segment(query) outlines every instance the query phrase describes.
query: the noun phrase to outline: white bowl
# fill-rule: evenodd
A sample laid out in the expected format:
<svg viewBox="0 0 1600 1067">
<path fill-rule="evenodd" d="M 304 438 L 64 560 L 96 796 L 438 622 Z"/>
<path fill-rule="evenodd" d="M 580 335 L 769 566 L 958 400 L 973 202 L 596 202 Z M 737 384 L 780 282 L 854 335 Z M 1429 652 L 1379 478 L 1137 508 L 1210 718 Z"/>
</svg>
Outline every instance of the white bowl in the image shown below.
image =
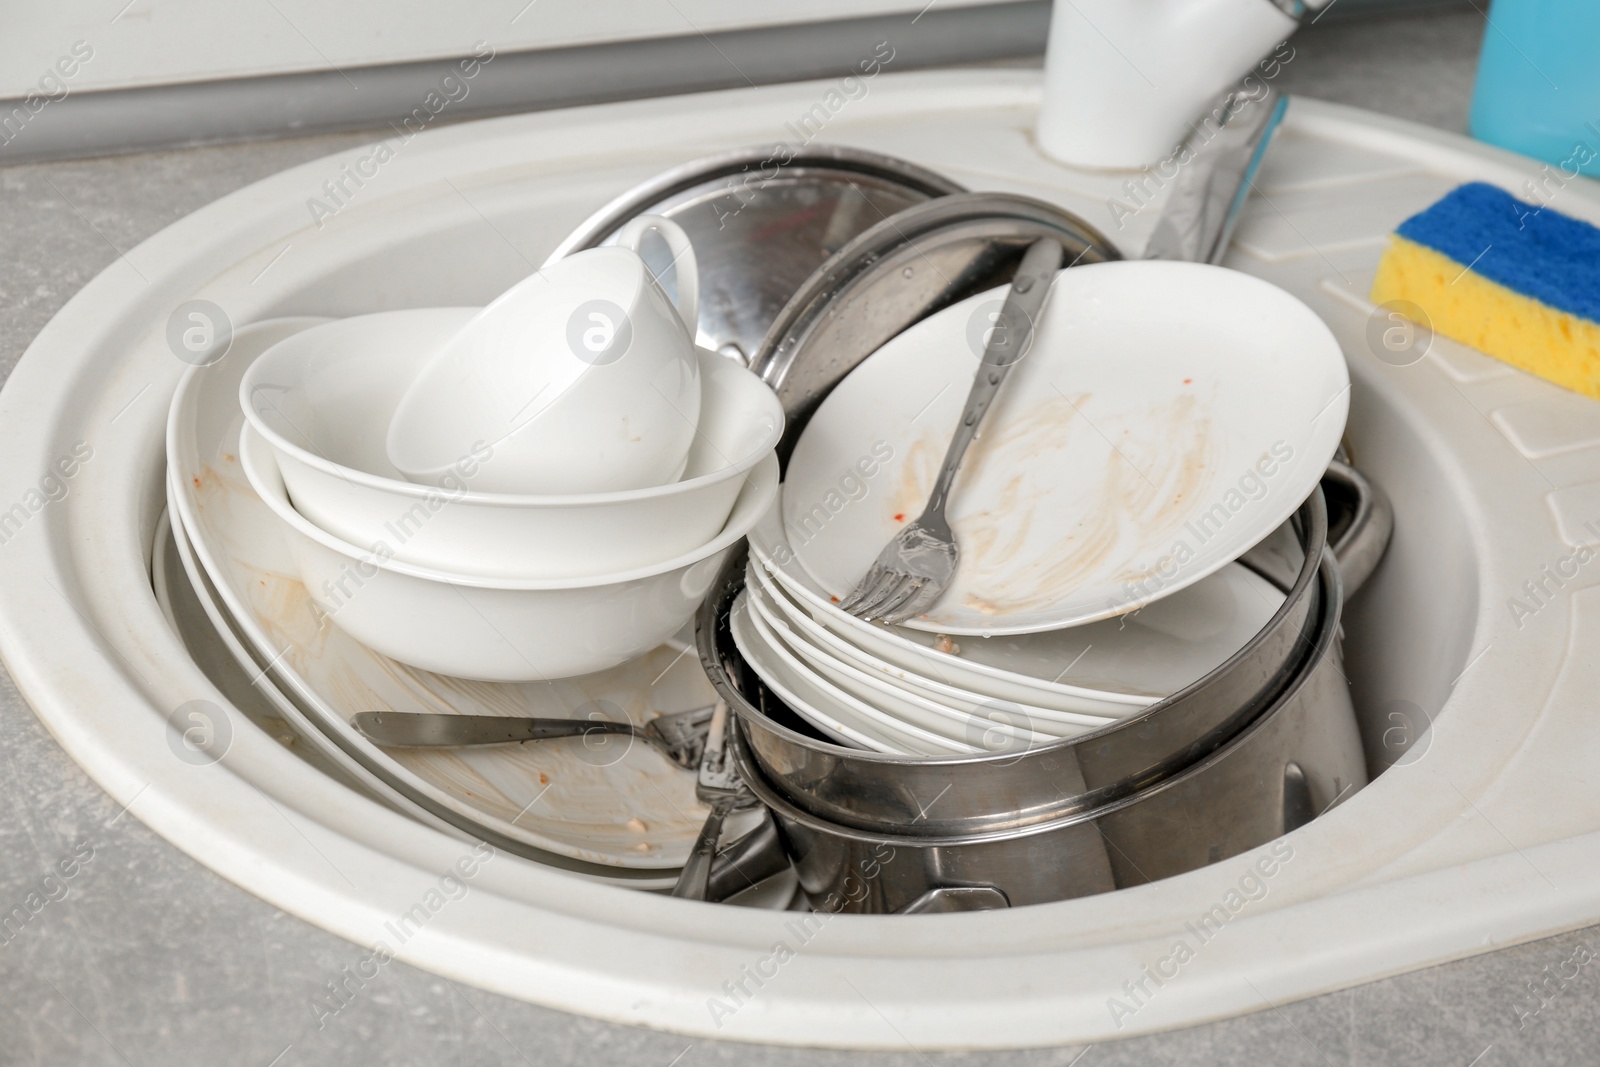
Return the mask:
<svg viewBox="0 0 1600 1067">
<path fill-rule="evenodd" d="M 501 295 L 469 321 L 422 367 L 396 408 L 385 439 L 389 459 L 410 481 L 443 486 L 487 446 L 493 458 L 477 463 L 476 487 L 491 492 L 561 494 L 637 489 L 678 480 L 693 442 L 702 400 L 693 335 L 635 250 L 612 246 L 583 251 L 544 268 Z"/>
<path fill-rule="evenodd" d="M 440 674 L 500 682 L 535 681 L 582 675 L 620 664 L 661 644 L 689 620 L 713 580 L 727 552 L 771 505 L 777 491 L 778 463 L 769 455 L 751 472 L 726 525 L 715 538 L 691 552 L 663 564 L 596 578 L 553 580 L 495 580 L 430 570 L 360 549 L 329 534 L 299 514 L 291 504 L 271 449 L 248 425 L 241 435 L 239 460 L 253 488 L 284 524 L 284 533 L 310 597 L 322 613 L 356 639 L 392 659 Z"/>
<path fill-rule="evenodd" d="M 681 482 L 603 495 L 527 496 L 470 491 L 471 476 L 438 488 L 406 482 L 389 461 L 383 444 L 387 426 L 408 383 L 433 350 L 477 312 L 469 307 L 396 311 L 355 317 L 311 328 L 271 346 L 245 372 L 238 395 L 249 424 L 270 444 L 297 512 L 340 539 L 420 566 L 478 576 L 534 579 L 596 576 L 647 566 L 677 557 L 707 542 L 721 529 L 749 471 L 773 450 L 783 431 L 783 409 L 768 386 L 740 365 L 707 350 L 698 350 L 703 399 L 699 429 Z"/>
</svg>

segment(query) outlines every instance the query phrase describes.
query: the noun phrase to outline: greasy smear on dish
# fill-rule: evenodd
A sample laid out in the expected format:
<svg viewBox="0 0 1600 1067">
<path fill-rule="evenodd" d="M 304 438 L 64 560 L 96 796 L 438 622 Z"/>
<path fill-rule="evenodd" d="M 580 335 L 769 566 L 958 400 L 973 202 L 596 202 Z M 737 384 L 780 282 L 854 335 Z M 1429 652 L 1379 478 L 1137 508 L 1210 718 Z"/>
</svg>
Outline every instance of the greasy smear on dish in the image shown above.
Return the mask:
<svg viewBox="0 0 1600 1067">
<path fill-rule="evenodd" d="M 260 536 L 279 522 L 249 487 L 225 437 L 226 457 L 203 470 L 197 502 L 208 543 L 221 549 L 232 589 L 250 605 L 257 623 L 284 655 L 280 662 L 347 720 L 357 712 L 383 709 L 493 715 L 586 716 L 592 711 L 642 724 L 661 714 L 706 706 L 716 699 L 694 658 L 666 645 L 621 667 L 582 678 L 541 683 L 507 684 L 471 681 L 416 670 L 375 653 L 338 629 L 313 603 L 281 538 Z M 694 775 L 672 764 L 647 744 L 611 736 L 598 743 L 579 738 L 531 744 L 443 750 L 388 750 L 382 754 L 421 781 L 437 798 L 514 838 L 579 859 L 611 865 L 672 867 L 682 863 L 708 811 L 694 796 Z"/>
<path fill-rule="evenodd" d="M 1111 569 L 1126 572 L 1118 581 L 1137 579 L 1137 567 L 1154 565 L 1181 533 L 1188 502 L 1207 493 L 1214 475 L 1216 444 L 1204 405 L 1190 392 L 1134 416 L 1097 414 L 1091 393 L 1050 396 L 1019 412 L 999 411 L 971 447 L 958 474 L 947 513 L 962 553 L 952 593 L 969 612 L 1011 615 L 1046 609 L 1086 581 Z M 919 512 L 928 496 L 948 442 L 949 427 L 928 426 L 907 450 L 898 486 L 883 508 L 888 513 Z M 1076 521 L 1068 528 L 1041 530 L 1034 523 L 1036 510 L 1046 494 L 1070 492 Z M 1083 483 L 1062 488 L 1058 469 L 1069 462 L 1083 473 Z M 966 490 L 975 484 L 991 487 L 982 497 Z M 947 614 L 936 607 L 927 617 L 937 621 Z"/>
</svg>

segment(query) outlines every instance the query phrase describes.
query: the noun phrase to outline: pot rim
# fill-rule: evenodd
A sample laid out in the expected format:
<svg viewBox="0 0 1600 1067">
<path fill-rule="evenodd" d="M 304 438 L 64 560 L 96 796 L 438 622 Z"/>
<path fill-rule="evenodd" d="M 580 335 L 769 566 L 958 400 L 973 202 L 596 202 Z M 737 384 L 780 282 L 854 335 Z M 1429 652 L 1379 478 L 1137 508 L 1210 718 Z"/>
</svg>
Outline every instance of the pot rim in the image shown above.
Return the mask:
<svg viewBox="0 0 1600 1067">
<path fill-rule="evenodd" d="M 818 323 L 831 319 L 839 294 L 861 283 L 864 278 L 889 270 L 891 256 L 903 249 L 938 238 L 969 236 L 972 228 L 989 224 L 994 239 L 1004 238 L 1006 226 L 1044 226 L 1083 245 L 1079 260 L 1092 249 L 1100 258 L 1091 262 L 1123 260 L 1119 248 L 1094 226 L 1076 214 L 1048 201 L 1015 193 L 991 191 L 960 191 L 912 205 L 866 229 L 838 249 L 793 293 L 768 328 L 759 347 L 750 356 L 748 367 L 781 394 L 795 365 L 795 354 Z M 786 432 L 785 443 L 791 447 L 806 419 L 794 420 L 786 405 L 786 413 L 795 424 Z M 917 319 L 901 324 L 900 332 L 938 310 L 936 306 L 922 308 Z M 853 370 L 853 366 L 839 372 L 833 384 Z M 821 397 L 807 397 L 805 407 L 810 408 Z M 780 445 L 786 461 L 788 449 Z M 968 294 L 956 292 L 955 299 Z"/>
<path fill-rule="evenodd" d="M 684 163 L 622 193 L 581 222 L 547 257 L 544 267 L 577 251 L 595 247 L 636 216 L 664 206 L 663 201 L 725 177 L 747 174 L 750 167 L 770 165 L 779 151 L 771 144 L 748 146 L 706 156 Z M 968 192 L 966 187 L 915 163 L 873 151 L 841 145 L 817 144 L 793 151 L 772 176 L 760 176 L 761 184 L 807 172 L 824 171 L 875 177 L 935 199 Z"/>
</svg>

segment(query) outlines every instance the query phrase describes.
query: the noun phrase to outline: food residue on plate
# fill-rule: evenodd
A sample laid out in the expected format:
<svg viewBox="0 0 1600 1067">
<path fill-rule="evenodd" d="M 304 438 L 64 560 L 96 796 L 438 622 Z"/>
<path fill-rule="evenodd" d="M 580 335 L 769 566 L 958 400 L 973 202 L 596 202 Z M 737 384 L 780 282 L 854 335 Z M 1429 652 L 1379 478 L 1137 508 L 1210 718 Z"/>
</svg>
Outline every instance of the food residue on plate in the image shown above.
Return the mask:
<svg viewBox="0 0 1600 1067">
<path fill-rule="evenodd" d="M 1028 404 L 975 443 L 956 479 L 948 518 L 962 550 L 962 566 L 943 610 L 934 607 L 925 616 L 937 624 L 949 624 L 953 606 L 957 615 L 995 617 L 1043 610 L 1082 585 L 1088 576 L 1127 565 L 1169 545 L 1185 519 L 1187 505 L 1211 485 L 1217 441 L 1203 399 L 1187 391 L 1138 413 L 1141 423 L 1160 428 L 1149 440 L 1136 439 L 1128 412 L 1087 421 L 1092 394 L 1062 394 Z M 931 428 L 908 447 L 885 516 L 907 515 L 927 499 L 948 442 Z M 1058 486 L 1052 479 L 1063 454 L 1078 449 L 1083 478 L 1076 486 Z M 1046 496 L 1061 495 L 1045 512 L 1076 519 L 1051 531 L 1053 544 L 1046 546 L 1035 518 Z M 962 494 L 965 488 L 982 482 L 987 469 L 989 475 L 981 501 Z"/>
<path fill-rule="evenodd" d="M 960 646 L 947 634 L 937 634 L 933 646 L 934 651 L 950 655 L 960 655 Z"/>
<path fill-rule="evenodd" d="M 629 819 L 625 825 L 630 830 L 640 833 L 648 832 L 648 828 L 646 824 L 636 816 Z"/>
</svg>

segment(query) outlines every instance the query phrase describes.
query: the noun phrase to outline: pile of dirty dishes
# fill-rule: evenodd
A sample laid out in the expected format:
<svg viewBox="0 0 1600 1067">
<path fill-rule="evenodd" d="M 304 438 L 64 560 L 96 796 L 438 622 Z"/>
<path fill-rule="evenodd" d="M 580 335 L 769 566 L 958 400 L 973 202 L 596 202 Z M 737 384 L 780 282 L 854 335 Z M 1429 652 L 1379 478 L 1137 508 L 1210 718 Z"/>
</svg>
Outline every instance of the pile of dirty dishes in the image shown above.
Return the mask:
<svg viewBox="0 0 1600 1067">
<path fill-rule="evenodd" d="M 715 689 L 736 713 L 735 762 L 753 794 L 771 811 L 804 892 L 863 913 L 910 913 L 1019 906 L 1110 891 L 1192 871 L 1295 830 L 1366 784 L 1365 762 L 1338 641 L 1343 590 L 1355 589 L 1381 555 L 1390 529 L 1380 493 L 1334 459 L 1345 422 L 1349 382 L 1337 342 L 1313 312 L 1284 292 L 1242 274 L 1191 264 L 1110 261 L 1062 271 L 1037 317 L 1032 345 L 1013 366 L 956 475 L 945 511 L 961 554 L 949 585 L 923 612 L 891 626 L 844 608 L 883 546 L 923 511 L 1006 292 L 988 291 L 906 324 L 832 385 L 800 429 L 777 504 L 751 532 L 749 560 L 726 568 L 699 615 L 699 650 Z M 780 370 L 800 381 L 822 381 L 857 354 L 806 337 L 846 340 L 882 332 L 885 302 L 843 301 L 822 333 L 794 329 L 780 316 L 772 334 L 797 338 Z M 870 291 L 881 263 L 901 264 L 886 254 L 861 264 Z M 1322 485 L 1331 483 L 1342 510 L 1331 528 Z M 935 232 L 919 248 L 929 259 L 950 246 Z"/>
<path fill-rule="evenodd" d="M 923 613 L 896 626 L 857 617 L 840 607 L 883 546 L 922 511 L 1005 291 L 983 292 L 916 323 L 867 358 L 831 391 L 804 427 L 791 456 L 779 504 L 752 533 L 745 592 L 730 612 L 731 636 L 745 662 L 790 709 L 838 744 L 890 754 L 931 756 L 999 751 L 1079 736 L 1140 712 L 1208 675 L 1249 643 L 1284 605 L 1284 591 L 1237 560 L 1281 524 L 1313 493 L 1339 443 L 1349 382 L 1337 343 L 1315 314 L 1288 294 L 1247 275 L 1193 263 L 1112 262 L 1062 271 L 1039 315 L 1031 347 L 1006 381 L 954 483 L 948 516 L 962 555 L 949 589 Z"/>
<path fill-rule="evenodd" d="M 693 343 L 697 284 L 693 250 L 672 221 L 648 216 L 633 220 L 614 246 L 586 250 L 546 266 L 483 308 L 416 309 L 357 316 L 308 329 L 274 345 L 247 370 L 238 393 L 247 420 L 238 455 L 252 486 L 282 522 L 307 591 L 320 611 L 359 641 L 397 661 L 442 674 L 493 681 L 529 681 L 581 675 L 625 662 L 661 644 L 690 618 L 726 554 L 773 503 L 783 414 L 771 391 L 749 371 Z M 638 253 L 642 244 L 663 239 L 674 262 L 676 301 Z"/>
</svg>

